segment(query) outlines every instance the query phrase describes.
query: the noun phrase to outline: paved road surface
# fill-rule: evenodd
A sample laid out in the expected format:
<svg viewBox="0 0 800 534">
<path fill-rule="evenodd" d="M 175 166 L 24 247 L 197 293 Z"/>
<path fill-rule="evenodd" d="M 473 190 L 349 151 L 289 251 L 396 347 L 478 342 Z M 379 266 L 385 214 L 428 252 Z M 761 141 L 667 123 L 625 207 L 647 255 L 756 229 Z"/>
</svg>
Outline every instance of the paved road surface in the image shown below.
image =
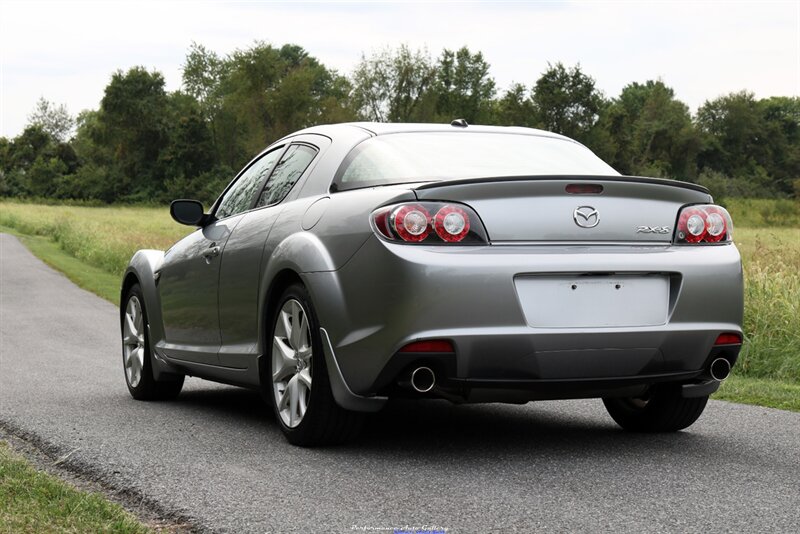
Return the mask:
<svg viewBox="0 0 800 534">
<path fill-rule="evenodd" d="M 712 401 L 700 421 L 687 431 L 672 435 L 629 435 L 617 429 L 598 401 L 545 402 L 520 406 L 495 405 L 459 407 L 440 402 L 393 404 L 369 424 L 361 440 L 345 447 L 310 451 L 289 446 L 283 439 L 272 415 L 253 392 L 190 378 L 176 402 L 146 403 L 131 400 L 124 385 L 118 338 L 117 310 L 113 305 L 78 288 L 33 257 L 15 238 L 0 234 L 0 424 L 69 456 L 66 464 L 92 473 L 114 488 L 127 488 L 191 519 L 198 527 L 221 532 L 357 532 L 353 526 L 369 529 L 436 526 L 460 533 L 523 531 L 627 532 L 656 531 L 768 531 L 797 532 L 800 527 L 800 414 Z"/>
</svg>

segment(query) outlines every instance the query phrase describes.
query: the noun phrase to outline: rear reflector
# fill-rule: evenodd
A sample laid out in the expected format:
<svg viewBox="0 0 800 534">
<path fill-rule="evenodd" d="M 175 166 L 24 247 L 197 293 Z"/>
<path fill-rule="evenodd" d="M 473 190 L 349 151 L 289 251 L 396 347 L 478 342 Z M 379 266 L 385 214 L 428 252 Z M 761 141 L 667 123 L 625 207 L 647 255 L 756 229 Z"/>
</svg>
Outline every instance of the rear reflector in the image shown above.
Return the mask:
<svg viewBox="0 0 800 534">
<path fill-rule="evenodd" d="M 426 341 L 420 341 L 411 343 L 401 348 L 399 352 L 404 353 L 433 352 L 448 352 L 450 353 L 455 352 L 452 343 L 446 340 L 430 340 Z"/>
<path fill-rule="evenodd" d="M 742 337 L 740 334 L 732 333 L 724 333 L 719 335 L 714 344 L 715 346 L 720 345 L 725 345 L 742 344 Z"/>
<path fill-rule="evenodd" d="M 600 184 L 568 184 L 565 189 L 566 192 L 570 194 L 601 194 L 603 191 L 603 186 Z"/>
</svg>

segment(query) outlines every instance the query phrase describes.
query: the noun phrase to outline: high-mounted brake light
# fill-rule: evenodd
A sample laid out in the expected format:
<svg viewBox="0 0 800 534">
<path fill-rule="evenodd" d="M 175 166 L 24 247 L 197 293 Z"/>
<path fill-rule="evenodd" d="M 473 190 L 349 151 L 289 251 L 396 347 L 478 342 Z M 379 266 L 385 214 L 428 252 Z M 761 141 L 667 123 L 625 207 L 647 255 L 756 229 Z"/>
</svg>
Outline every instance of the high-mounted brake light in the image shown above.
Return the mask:
<svg viewBox="0 0 800 534">
<path fill-rule="evenodd" d="M 424 244 L 488 244 L 488 238 L 481 222 L 476 213 L 467 205 L 443 202 L 415 202 L 389 206 L 376 210 L 372 215 L 373 227 L 381 237 L 397 242 Z"/>
<path fill-rule="evenodd" d="M 684 207 L 679 214 L 674 239 L 674 243 L 685 244 L 699 244 L 728 242 L 732 241 L 732 223 L 729 213 L 722 206 L 712 205 L 695 205 Z"/>
<path fill-rule="evenodd" d="M 569 194 L 601 194 L 603 191 L 603 185 L 599 184 L 568 184 L 565 188 L 565 192 Z"/>
</svg>

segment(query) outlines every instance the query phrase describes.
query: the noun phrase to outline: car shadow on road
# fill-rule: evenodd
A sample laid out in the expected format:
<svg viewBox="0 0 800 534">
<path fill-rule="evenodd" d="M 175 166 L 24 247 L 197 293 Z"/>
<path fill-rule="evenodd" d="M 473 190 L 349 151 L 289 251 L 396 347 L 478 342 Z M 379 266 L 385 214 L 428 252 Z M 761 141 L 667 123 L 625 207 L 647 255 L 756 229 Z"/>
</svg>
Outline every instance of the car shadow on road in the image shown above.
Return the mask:
<svg viewBox="0 0 800 534">
<path fill-rule="evenodd" d="M 517 405 L 490 404 L 482 405 L 458 405 L 438 400 L 390 402 L 381 412 L 368 416 L 360 435 L 356 440 L 344 445 L 316 450 L 315 454 L 332 455 L 367 454 L 373 456 L 402 457 L 423 455 L 432 461 L 439 457 L 444 461 L 453 454 L 486 456 L 494 454 L 507 458 L 517 455 L 585 455 L 589 446 L 593 456 L 611 456 L 649 454 L 656 448 L 663 453 L 677 453 L 688 448 L 710 457 L 719 452 L 716 438 L 690 430 L 667 434 L 638 434 L 622 432 L 604 411 L 601 400 L 550 401 Z M 212 389 L 195 389 L 184 392 L 172 406 L 176 412 L 200 413 L 239 428 L 250 427 L 255 432 L 254 439 L 282 439 L 272 410 L 256 391 L 215 385 Z"/>
</svg>

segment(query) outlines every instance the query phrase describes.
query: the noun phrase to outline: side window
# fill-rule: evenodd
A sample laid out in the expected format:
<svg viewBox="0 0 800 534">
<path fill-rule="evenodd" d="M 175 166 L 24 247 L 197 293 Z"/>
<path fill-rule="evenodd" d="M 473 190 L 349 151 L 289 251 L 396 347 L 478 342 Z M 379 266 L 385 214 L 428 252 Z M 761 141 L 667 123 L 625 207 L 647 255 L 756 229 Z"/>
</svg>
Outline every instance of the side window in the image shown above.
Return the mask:
<svg viewBox="0 0 800 534">
<path fill-rule="evenodd" d="M 220 203 L 215 215 L 218 220 L 245 211 L 249 208 L 254 197 L 265 177 L 273 167 L 283 149 L 279 148 L 263 156 L 246 170 L 225 194 Z"/>
<path fill-rule="evenodd" d="M 269 178 L 257 205 L 258 207 L 267 206 L 280 202 L 291 189 L 306 169 L 317 153 L 316 149 L 303 145 L 292 145 L 288 149 Z"/>
</svg>

